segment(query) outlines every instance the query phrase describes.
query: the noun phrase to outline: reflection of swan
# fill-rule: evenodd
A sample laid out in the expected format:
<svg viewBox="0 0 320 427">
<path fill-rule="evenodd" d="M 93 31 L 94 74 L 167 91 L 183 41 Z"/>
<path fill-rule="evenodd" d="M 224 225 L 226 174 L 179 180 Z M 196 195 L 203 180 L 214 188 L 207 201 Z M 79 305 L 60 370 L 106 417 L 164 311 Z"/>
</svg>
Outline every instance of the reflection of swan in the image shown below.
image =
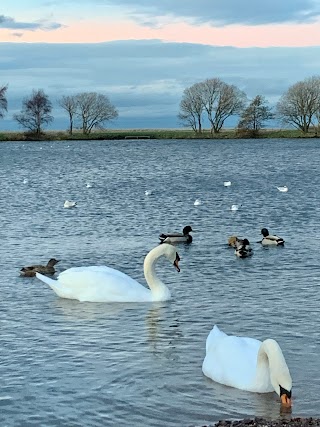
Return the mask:
<svg viewBox="0 0 320 427">
<path fill-rule="evenodd" d="M 39 279 L 50 286 L 59 297 L 91 302 L 133 302 L 164 301 L 170 299 L 170 291 L 160 279 L 156 276 L 155 267 L 156 262 L 161 256 L 165 256 L 175 267 L 180 272 L 179 265 L 180 258 L 174 247 L 168 244 L 162 244 L 151 250 L 145 258 L 144 265 L 144 274 L 150 289 L 148 289 L 129 276 L 115 269 L 104 266 L 99 266 L 79 267 L 71 268 L 59 274 L 57 280 L 53 280 L 40 274 L 36 275 Z"/>
<path fill-rule="evenodd" d="M 276 188 L 281 192 L 288 192 L 288 187 L 286 186 L 280 186 Z"/>
<path fill-rule="evenodd" d="M 208 377 L 217 382 L 225 385 L 252 392 L 262 393 L 266 393 L 274 391 L 280 396 L 282 404 L 287 406 L 291 406 L 291 397 L 292 381 L 289 370 L 280 347 L 278 343 L 272 339 L 268 339 L 262 342 L 252 338 L 232 336 L 228 336 L 215 325 L 209 334 L 206 343 L 206 355 L 202 367 L 203 373 Z"/>
</svg>

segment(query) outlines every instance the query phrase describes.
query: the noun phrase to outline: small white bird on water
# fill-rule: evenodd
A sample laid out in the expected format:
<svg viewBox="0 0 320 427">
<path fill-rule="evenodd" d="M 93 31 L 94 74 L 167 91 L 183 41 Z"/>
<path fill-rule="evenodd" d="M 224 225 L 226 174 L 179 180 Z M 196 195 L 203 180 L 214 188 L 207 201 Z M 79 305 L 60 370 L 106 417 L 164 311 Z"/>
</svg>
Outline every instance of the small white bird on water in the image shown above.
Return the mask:
<svg viewBox="0 0 320 427">
<path fill-rule="evenodd" d="M 86 188 L 92 188 L 92 185 L 89 183 L 87 183 L 86 186 Z"/>
<path fill-rule="evenodd" d="M 230 209 L 232 211 L 237 211 L 241 205 L 233 204 Z"/>
<path fill-rule="evenodd" d="M 23 184 L 27 184 L 28 183 L 28 179 L 25 178 L 23 181 Z"/>
<path fill-rule="evenodd" d="M 64 203 L 64 208 L 72 208 L 76 206 L 77 202 L 71 201 L 66 200 Z"/>
<path fill-rule="evenodd" d="M 198 206 L 202 204 L 200 203 L 202 203 L 200 199 L 196 199 L 194 203 L 194 206 Z"/>
<path fill-rule="evenodd" d="M 223 183 L 225 187 L 231 186 L 231 181 L 224 181 L 224 183 Z"/>
<path fill-rule="evenodd" d="M 286 186 L 280 186 L 276 188 L 281 192 L 288 192 L 288 187 Z"/>
<path fill-rule="evenodd" d="M 146 190 L 145 193 L 146 196 L 148 196 L 152 194 L 152 191 L 150 190 Z"/>
</svg>

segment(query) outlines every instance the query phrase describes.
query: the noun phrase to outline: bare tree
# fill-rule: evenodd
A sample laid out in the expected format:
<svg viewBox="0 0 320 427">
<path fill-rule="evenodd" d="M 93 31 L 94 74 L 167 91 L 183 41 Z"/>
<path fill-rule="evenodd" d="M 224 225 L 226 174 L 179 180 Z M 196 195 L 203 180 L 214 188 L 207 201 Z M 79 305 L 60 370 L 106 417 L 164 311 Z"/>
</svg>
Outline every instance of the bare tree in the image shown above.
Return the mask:
<svg viewBox="0 0 320 427">
<path fill-rule="evenodd" d="M 232 115 L 239 114 L 244 107 L 246 102 L 246 94 L 233 85 L 229 85 L 225 83 L 218 78 L 208 79 L 202 83 L 202 99 L 205 111 L 207 112 L 207 116 L 211 126 L 211 133 L 218 133 L 223 126 L 226 119 Z"/>
<path fill-rule="evenodd" d="M 183 97 L 180 103 L 180 111 L 178 117 L 182 123 L 190 127 L 196 132 L 202 133 L 202 115 L 204 107 L 201 95 L 201 84 L 197 83 L 190 87 L 191 88 L 186 88 L 183 93 Z"/>
<path fill-rule="evenodd" d="M 78 104 L 76 96 L 62 96 L 62 97 L 58 102 L 61 107 L 65 110 L 66 110 L 69 116 L 69 132 L 71 136 L 73 132 L 74 123 L 74 119 L 77 112 L 77 108 Z"/>
<path fill-rule="evenodd" d="M 274 118 L 274 114 L 272 113 L 271 109 L 268 105 L 267 101 L 262 95 L 257 95 L 251 102 L 248 107 L 244 109 L 241 115 L 240 120 L 238 124 L 238 130 L 243 131 L 251 136 L 256 137 L 261 129 L 265 126 L 265 121 L 269 120 Z"/>
<path fill-rule="evenodd" d="M 303 81 L 298 82 L 290 87 L 287 92 L 282 95 L 276 107 L 278 115 L 283 123 L 291 125 L 301 130 L 302 132 L 307 133 L 312 122 L 313 116 L 316 116 L 319 110 L 320 100 L 320 76 L 314 76 Z"/>
<path fill-rule="evenodd" d="M 3 118 L 5 114 L 6 111 L 7 113 L 7 103 L 6 92 L 8 88 L 8 86 L 6 85 L 2 87 L 0 87 L 0 118 Z"/>
<path fill-rule="evenodd" d="M 84 134 L 89 134 L 94 127 L 101 128 L 105 122 L 114 119 L 118 117 L 118 113 L 115 107 L 111 103 L 109 99 L 106 95 L 99 94 L 95 92 L 90 92 L 88 93 L 81 93 L 77 95 L 77 105 L 78 107 L 77 114 L 81 120 L 81 124 L 82 130 Z"/>
<path fill-rule="evenodd" d="M 52 105 L 48 97 L 43 90 L 39 89 L 40 90 L 33 90 L 31 97 L 24 99 L 22 103 L 22 108 L 20 114 L 15 114 L 13 117 L 21 126 L 27 129 L 31 132 L 37 135 L 41 134 L 43 126 L 47 125 L 53 121 L 53 118 L 50 114 L 52 110 Z"/>
</svg>

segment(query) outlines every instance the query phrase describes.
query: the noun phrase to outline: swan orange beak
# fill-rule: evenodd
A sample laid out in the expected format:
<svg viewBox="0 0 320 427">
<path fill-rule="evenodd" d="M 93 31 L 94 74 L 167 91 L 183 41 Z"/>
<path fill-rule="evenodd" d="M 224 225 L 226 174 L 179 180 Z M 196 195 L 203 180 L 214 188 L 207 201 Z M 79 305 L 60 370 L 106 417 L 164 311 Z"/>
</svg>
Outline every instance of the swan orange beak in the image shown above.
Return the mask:
<svg viewBox="0 0 320 427">
<path fill-rule="evenodd" d="M 285 407 L 290 408 L 292 405 L 291 398 L 289 398 L 286 394 L 282 394 L 280 397 L 281 400 L 281 404 Z"/>
</svg>

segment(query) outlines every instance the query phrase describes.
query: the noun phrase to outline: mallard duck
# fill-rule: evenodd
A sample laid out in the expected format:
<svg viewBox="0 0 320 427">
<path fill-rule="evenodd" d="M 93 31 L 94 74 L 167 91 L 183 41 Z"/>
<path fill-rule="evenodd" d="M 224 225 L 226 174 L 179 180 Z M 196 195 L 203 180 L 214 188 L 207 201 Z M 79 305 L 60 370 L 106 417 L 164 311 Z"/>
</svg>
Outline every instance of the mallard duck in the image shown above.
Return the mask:
<svg viewBox="0 0 320 427">
<path fill-rule="evenodd" d="M 232 236 L 228 238 L 228 246 L 234 248 L 236 248 L 238 243 L 240 239 L 236 236 Z"/>
<path fill-rule="evenodd" d="M 190 225 L 184 227 L 182 233 L 164 233 L 160 234 L 159 239 L 160 239 L 160 243 L 168 243 L 172 244 L 177 243 L 191 243 L 192 241 L 192 237 L 189 233 L 193 231 Z"/>
<path fill-rule="evenodd" d="M 48 262 L 46 266 L 40 265 L 35 265 L 21 268 L 20 273 L 21 276 L 28 277 L 33 277 L 35 276 L 37 272 L 41 273 L 45 275 L 53 275 L 55 272 L 54 266 L 60 261 L 53 258 L 48 261 Z"/>
<path fill-rule="evenodd" d="M 215 325 L 209 334 L 206 341 L 206 355 L 202 367 L 203 374 L 219 383 L 239 389 L 251 392 L 266 393 L 275 391 L 279 396 L 283 405 L 289 407 L 291 406 L 292 379 L 286 362 L 279 344 L 273 339 L 267 339 L 263 341 L 247 337 L 229 336 L 223 332 Z"/>
<path fill-rule="evenodd" d="M 239 257 L 240 258 L 245 258 L 253 255 L 253 252 L 251 246 L 250 248 L 250 243 L 248 239 L 244 238 L 246 239 L 238 239 L 237 243 L 236 241 L 236 246 L 235 255 Z"/>
<path fill-rule="evenodd" d="M 179 265 L 180 258 L 174 246 L 167 244 L 163 244 L 158 246 L 150 251 L 145 258 L 144 263 L 144 274 L 150 290 L 126 274 L 112 268 L 104 266 L 99 266 L 77 267 L 68 269 L 59 274 L 57 281 L 36 272 L 36 277 L 51 287 L 58 296 L 64 298 L 90 302 L 140 302 L 163 301 L 170 299 L 170 292 L 166 285 L 156 276 L 155 266 L 160 256 L 165 256 L 179 273 L 180 270 Z"/>
<path fill-rule="evenodd" d="M 265 246 L 270 245 L 277 246 L 275 245 L 282 246 L 283 246 L 285 241 L 283 239 L 276 235 L 270 235 L 268 229 L 264 228 L 261 231 L 262 236 L 263 234 L 263 239 L 258 243 L 260 243 Z"/>
</svg>

